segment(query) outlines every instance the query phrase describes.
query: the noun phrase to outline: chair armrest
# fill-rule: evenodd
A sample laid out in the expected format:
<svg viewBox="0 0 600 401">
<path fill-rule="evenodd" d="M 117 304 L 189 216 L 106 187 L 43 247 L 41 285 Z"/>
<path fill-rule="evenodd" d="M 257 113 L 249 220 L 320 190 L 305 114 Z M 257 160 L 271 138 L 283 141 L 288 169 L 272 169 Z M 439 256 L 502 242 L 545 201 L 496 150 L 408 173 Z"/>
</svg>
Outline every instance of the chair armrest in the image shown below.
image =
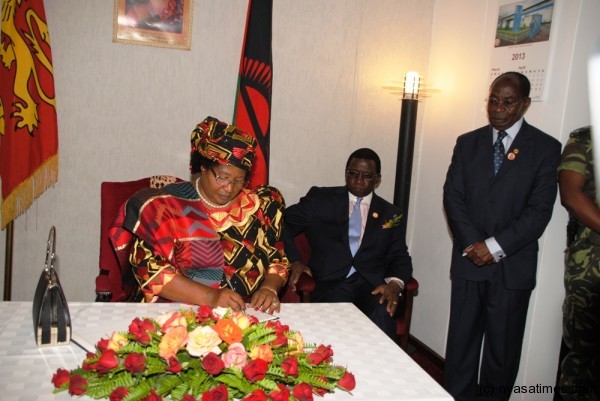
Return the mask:
<svg viewBox="0 0 600 401">
<path fill-rule="evenodd" d="M 111 284 L 109 278 L 107 274 L 101 274 L 96 277 L 96 302 L 110 302 L 112 297 Z"/>
<path fill-rule="evenodd" d="M 414 293 L 419 288 L 419 284 L 417 280 L 413 278 L 411 278 L 408 283 L 406 283 L 404 291 Z"/>
</svg>

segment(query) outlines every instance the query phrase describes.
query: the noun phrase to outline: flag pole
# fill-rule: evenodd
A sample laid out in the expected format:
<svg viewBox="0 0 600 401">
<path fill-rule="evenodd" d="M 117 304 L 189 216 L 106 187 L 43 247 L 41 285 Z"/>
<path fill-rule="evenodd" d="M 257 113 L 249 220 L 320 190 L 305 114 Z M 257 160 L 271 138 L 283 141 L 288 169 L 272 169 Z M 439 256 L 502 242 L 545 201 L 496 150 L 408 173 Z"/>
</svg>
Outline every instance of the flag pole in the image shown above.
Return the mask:
<svg viewBox="0 0 600 401">
<path fill-rule="evenodd" d="M 12 270 L 13 243 L 13 222 L 15 221 L 10 221 L 6 227 L 6 238 L 5 261 L 4 284 L 4 290 L 3 301 L 10 301 L 11 299 Z"/>
</svg>

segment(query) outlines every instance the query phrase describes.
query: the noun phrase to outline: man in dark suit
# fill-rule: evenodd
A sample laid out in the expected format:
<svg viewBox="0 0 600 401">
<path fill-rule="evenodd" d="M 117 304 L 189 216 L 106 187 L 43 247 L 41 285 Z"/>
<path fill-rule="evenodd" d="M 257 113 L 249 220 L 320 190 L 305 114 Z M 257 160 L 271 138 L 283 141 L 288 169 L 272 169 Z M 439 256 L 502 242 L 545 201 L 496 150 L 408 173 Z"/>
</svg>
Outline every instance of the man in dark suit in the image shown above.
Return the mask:
<svg viewBox="0 0 600 401">
<path fill-rule="evenodd" d="M 445 370 L 445 387 L 456 400 L 491 399 L 508 401 L 517 375 L 530 295 L 536 284 L 538 241 L 550 219 L 557 192 L 556 177 L 561 148 L 560 142 L 527 123 L 523 117 L 531 103 L 529 79 L 520 73 L 508 72 L 497 77 L 491 85 L 487 102 L 489 125 L 460 136 L 457 140 L 444 186 L 444 206 L 453 241 L 451 272 L 452 285 L 449 330 L 447 340 Z M 481 352 L 484 335 L 485 343 Z"/>
<path fill-rule="evenodd" d="M 312 187 L 299 203 L 288 207 L 285 213 L 284 237 L 287 256 L 292 264 L 292 272 L 289 279 L 289 285 L 294 290 L 298 278 L 303 271 L 313 276 L 316 282 L 316 289 L 311 295 L 311 302 L 352 302 L 391 338 L 395 338 L 395 323 L 393 319 L 397 309 L 398 300 L 405 283 L 412 277 L 412 265 L 405 241 L 405 225 L 400 223 L 403 215 L 398 208 L 376 195 L 373 191 L 381 182 L 381 163 L 377 154 L 371 149 L 361 148 L 352 153 L 347 161 L 345 173 L 346 186 L 334 187 Z M 307 266 L 303 264 L 299 253 L 294 243 L 294 236 L 304 232 L 311 246 L 311 255 Z"/>
</svg>

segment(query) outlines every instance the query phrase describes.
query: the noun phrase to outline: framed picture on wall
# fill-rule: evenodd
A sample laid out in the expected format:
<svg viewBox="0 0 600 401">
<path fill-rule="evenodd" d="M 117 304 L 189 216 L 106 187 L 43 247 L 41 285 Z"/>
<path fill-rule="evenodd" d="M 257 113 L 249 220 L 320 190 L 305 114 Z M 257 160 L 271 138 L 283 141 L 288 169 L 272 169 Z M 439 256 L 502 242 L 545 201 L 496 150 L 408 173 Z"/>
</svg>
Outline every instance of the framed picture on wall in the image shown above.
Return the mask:
<svg viewBox="0 0 600 401">
<path fill-rule="evenodd" d="M 190 50 L 191 46 L 191 35 L 193 4 L 193 0 L 115 0 L 115 5 L 113 35 L 113 41 L 122 43 Z"/>
</svg>

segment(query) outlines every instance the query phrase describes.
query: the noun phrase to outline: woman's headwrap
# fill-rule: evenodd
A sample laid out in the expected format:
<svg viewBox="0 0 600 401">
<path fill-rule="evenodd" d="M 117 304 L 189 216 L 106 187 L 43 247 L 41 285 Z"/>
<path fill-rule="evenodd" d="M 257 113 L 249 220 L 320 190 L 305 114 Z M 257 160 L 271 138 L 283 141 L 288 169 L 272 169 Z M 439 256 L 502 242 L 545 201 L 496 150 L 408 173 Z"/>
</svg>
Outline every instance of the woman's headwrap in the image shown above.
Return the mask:
<svg viewBox="0 0 600 401">
<path fill-rule="evenodd" d="M 212 117 L 206 117 L 202 122 L 197 125 L 191 135 L 191 154 L 192 158 L 197 151 L 201 156 L 225 165 L 231 165 L 249 171 L 252 165 L 255 153 L 256 139 L 247 132 Z"/>
</svg>

